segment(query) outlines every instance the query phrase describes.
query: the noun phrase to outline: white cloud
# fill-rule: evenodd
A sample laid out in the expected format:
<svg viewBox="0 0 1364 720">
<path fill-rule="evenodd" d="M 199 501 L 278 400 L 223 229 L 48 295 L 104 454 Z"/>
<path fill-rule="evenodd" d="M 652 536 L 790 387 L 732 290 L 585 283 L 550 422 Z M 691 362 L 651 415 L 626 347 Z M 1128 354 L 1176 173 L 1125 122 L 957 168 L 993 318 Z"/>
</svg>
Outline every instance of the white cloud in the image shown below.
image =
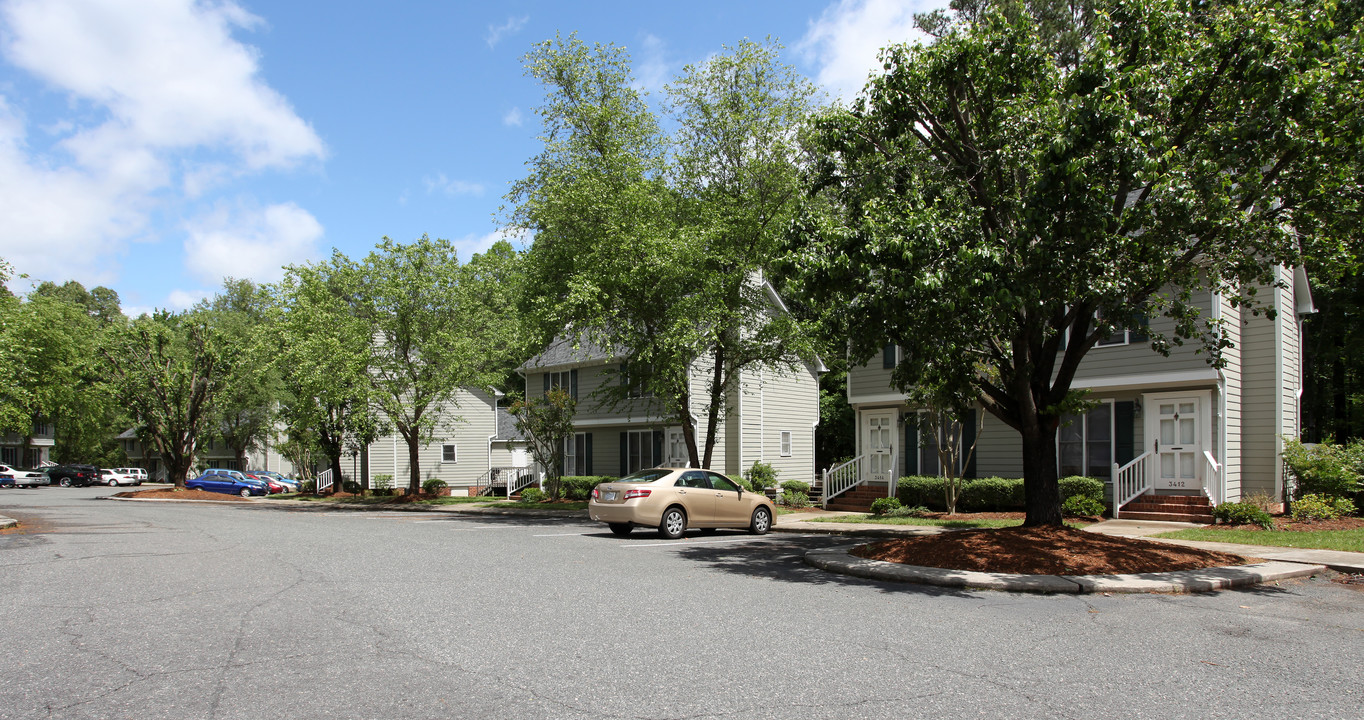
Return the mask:
<svg viewBox="0 0 1364 720">
<path fill-rule="evenodd" d="M 505 23 L 499 26 L 489 25 L 486 40 L 488 46 L 491 50 L 504 38 L 515 34 L 521 30 L 529 20 L 529 15 L 518 17 L 509 17 Z"/>
<path fill-rule="evenodd" d="M 636 77 L 635 85 L 637 89 L 653 92 L 661 91 L 671 78 L 672 69 L 665 57 L 665 42 L 654 34 L 645 34 L 641 40 L 639 54 L 632 58 Z"/>
<path fill-rule="evenodd" d="M 117 268 L 109 262 L 131 242 L 146 239 L 156 211 L 185 197 L 192 199 L 232 177 L 268 168 L 287 168 L 326 157 L 325 145 L 311 127 L 296 114 L 285 98 L 260 79 L 258 51 L 233 39 L 232 32 L 256 28 L 262 22 L 231 0 L 200 2 L 189 0 L 0 0 L 0 51 L 12 67 L 32 74 L 69 99 L 64 109 L 32 122 L 44 134 L 29 138 L 26 119 L 8 111 L 6 99 L 0 98 L 0 221 L 0 256 L 11 258 L 31 274 L 55 278 L 100 276 L 105 283 Z M 30 138 L 53 144 L 30 148 Z"/>
<path fill-rule="evenodd" d="M 517 107 L 513 107 L 508 112 L 503 115 L 502 123 L 507 126 L 513 126 L 520 127 L 523 123 L 523 118 L 521 110 Z"/>
<path fill-rule="evenodd" d="M 165 308 L 177 312 L 186 310 L 214 294 L 205 290 L 183 290 L 177 289 L 170 292 L 167 297 Z M 142 314 L 152 314 L 154 309 L 138 307 L 124 311 L 131 317 L 136 317 Z"/>
<path fill-rule="evenodd" d="M 894 43 L 922 40 L 925 36 L 913 27 L 913 14 L 947 7 L 947 0 L 839 0 L 824 11 L 818 20 L 810 21 L 806 34 L 796 47 L 812 65 L 818 68 L 816 81 L 835 97 L 850 100 L 860 92 L 871 73 L 881 69 L 877 56 L 881 48 Z"/>
<path fill-rule="evenodd" d="M 311 214 L 293 203 L 269 205 L 261 209 L 220 205 L 211 212 L 186 225 L 185 262 L 190 271 L 207 284 L 218 285 L 224 277 L 247 278 L 262 282 L 275 282 L 283 277 L 283 265 L 300 263 L 317 256 L 317 243 L 323 235 L 323 227 Z"/>
<path fill-rule="evenodd" d="M 468 195 L 482 196 L 485 187 L 479 183 L 450 179 L 443 173 L 438 173 L 434 176 L 429 176 L 422 178 L 428 194 L 439 192 L 449 196 Z"/>
<path fill-rule="evenodd" d="M 502 240 L 508 240 L 515 248 L 525 249 L 528 239 L 519 233 L 514 233 L 501 229 L 483 235 L 471 234 L 464 237 L 451 241 L 458 251 L 458 256 L 461 262 L 468 262 L 472 255 L 485 252 L 496 243 Z"/>
</svg>

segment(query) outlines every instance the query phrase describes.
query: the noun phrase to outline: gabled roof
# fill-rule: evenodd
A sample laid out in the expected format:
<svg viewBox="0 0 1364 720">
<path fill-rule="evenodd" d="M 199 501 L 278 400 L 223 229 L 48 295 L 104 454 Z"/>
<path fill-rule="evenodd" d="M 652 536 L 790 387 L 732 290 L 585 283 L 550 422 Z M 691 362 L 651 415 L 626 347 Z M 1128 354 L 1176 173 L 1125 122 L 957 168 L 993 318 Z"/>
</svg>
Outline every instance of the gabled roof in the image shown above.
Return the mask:
<svg viewBox="0 0 1364 720">
<path fill-rule="evenodd" d="M 518 367 L 518 371 L 534 370 L 562 366 L 593 364 L 627 356 L 624 351 L 607 351 L 584 337 L 580 337 L 576 343 L 563 336 L 557 336 L 543 351 L 528 360 Z"/>
<path fill-rule="evenodd" d="M 496 422 L 497 428 L 496 441 L 522 442 L 526 440 L 525 436 L 520 432 L 516 425 L 515 419 L 510 413 L 508 409 L 503 407 L 498 407 L 496 410 Z"/>
</svg>

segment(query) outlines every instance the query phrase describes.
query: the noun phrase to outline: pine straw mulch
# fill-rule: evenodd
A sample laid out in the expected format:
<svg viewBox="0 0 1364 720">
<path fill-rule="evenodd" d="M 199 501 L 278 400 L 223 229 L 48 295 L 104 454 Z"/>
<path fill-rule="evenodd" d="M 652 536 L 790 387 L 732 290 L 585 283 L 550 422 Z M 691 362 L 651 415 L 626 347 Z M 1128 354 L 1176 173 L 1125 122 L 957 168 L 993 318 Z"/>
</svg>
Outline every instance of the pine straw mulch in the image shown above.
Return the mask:
<svg viewBox="0 0 1364 720">
<path fill-rule="evenodd" d="M 1080 575 L 1102 575 L 1163 572 L 1240 565 L 1255 561 L 1236 555 L 1132 538 L 1102 535 L 1066 527 L 1045 526 L 963 530 L 932 535 L 882 541 L 855 548 L 852 554 L 863 558 L 945 569 L 1016 574 Z"/>
</svg>

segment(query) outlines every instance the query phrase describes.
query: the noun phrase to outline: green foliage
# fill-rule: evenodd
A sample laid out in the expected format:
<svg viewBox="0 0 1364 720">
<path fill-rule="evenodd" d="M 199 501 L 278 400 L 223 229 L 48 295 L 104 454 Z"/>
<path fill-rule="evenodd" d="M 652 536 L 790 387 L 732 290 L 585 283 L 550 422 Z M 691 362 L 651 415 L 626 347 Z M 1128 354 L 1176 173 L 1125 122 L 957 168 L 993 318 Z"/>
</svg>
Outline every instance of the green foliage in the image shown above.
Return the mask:
<svg viewBox="0 0 1364 720">
<path fill-rule="evenodd" d="M 1097 517 L 1102 516 L 1106 508 L 1102 502 L 1086 495 L 1073 495 L 1062 501 L 1062 513 L 1067 517 Z"/>
<path fill-rule="evenodd" d="M 312 480 L 307 480 L 300 483 L 300 493 L 307 494 L 312 494 L 316 493 L 316 482 Z"/>
<path fill-rule="evenodd" d="M 372 490 L 385 490 L 393 488 L 394 475 L 388 474 L 376 474 L 371 477 L 370 485 Z"/>
<path fill-rule="evenodd" d="M 439 495 L 449 486 L 444 480 L 437 478 L 429 478 L 423 482 L 422 487 L 423 492 L 429 495 Z"/>
<path fill-rule="evenodd" d="M 1237 503 L 1224 503 L 1214 508 L 1212 513 L 1215 519 L 1223 523 L 1234 525 L 1247 524 L 1253 524 L 1267 530 L 1274 530 L 1273 519 L 1268 513 L 1253 504 L 1239 502 Z"/>
<path fill-rule="evenodd" d="M 877 499 L 872 502 L 870 510 L 873 515 L 884 515 L 898 510 L 903 507 L 902 503 L 896 498 L 887 497 Z"/>
<path fill-rule="evenodd" d="M 1338 445 L 1328 440 L 1310 447 L 1295 439 L 1286 439 L 1282 456 L 1285 463 L 1296 482 L 1296 493 L 1298 497 L 1313 494 L 1325 495 L 1331 497 L 1349 497 L 1360 490 L 1361 471 L 1364 471 L 1364 441 L 1356 441 L 1346 446 Z"/>
<path fill-rule="evenodd" d="M 923 506 L 939 508 L 943 508 L 944 491 L 943 478 L 935 476 L 909 476 L 898 479 L 897 496 L 905 506 Z"/>
<path fill-rule="evenodd" d="M 803 508 L 808 507 L 812 504 L 806 492 L 787 489 L 781 493 L 780 500 L 783 505 L 793 508 Z"/>
<path fill-rule="evenodd" d="M 203 302 L 197 309 L 220 334 L 226 347 L 230 348 L 233 361 L 226 369 L 210 423 L 211 430 L 233 451 L 239 464 L 245 466 L 247 454 L 266 445 L 273 434 L 276 404 L 281 392 L 278 368 L 273 361 L 273 345 L 265 332 L 270 296 L 269 289 L 250 280 L 225 279 L 223 290 L 210 301 Z"/>
<path fill-rule="evenodd" d="M 1202 4 L 1195 13 L 1176 0 L 1135 0 L 1107 5 L 1077 28 L 1085 42 L 1061 41 L 1068 34 L 1009 3 L 983 3 L 932 43 L 896 45 L 883 51 L 883 69 L 849 107 L 828 111 L 814 123 L 809 199 L 789 231 L 789 291 L 827 318 L 832 334 L 850 341 L 849 362 L 864 363 L 891 342 L 905 351 L 891 381 L 905 392 L 917 387 L 969 395 L 1011 427 L 1021 428 L 1025 466 L 1035 469 L 1029 485 L 1042 494 L 1029 502 L 1029 524 L 1060 523 L 1060 497 L 1052 457 L 1058 420 L 1080 397 L 1070 387 L 1077 368 L 1093 345 L 1141 314 L 1168 318 L 1170 331 L 1150 330 L 1152 348 L 1165 354 L 1185 340 L 1196 340 L 1216 367 L 1230 341 L 1222 326 L 1240 314 L 1209 319 L 1196 305 L 1213 290 L 1250 309 L 1275 314 L 1252 290 L 1275 282 L 1275 267 L 1332 246 L 1357 247 L 1361 196 L 1358 111 L 1364 79 L 1357 5 L 1330 2 Z"/>
<path fill-rule="evenodd" d="M 519 431 L 528 441 L 532 455 L 538 464 L 545 469 L 545 484 L 551 499 L 559 499 L 562 493 L 561 480 L 564 464 L 564 445 L 568 438 L 572 437 L 574 429 L 573 421 L 577 403 L 570 393 L 562 388 L 554 387 L 542 397 L 528 398 L 514 398 L 508 409 Z"/>
<path fill-rule="evenodd" d="M 961 504 L 965 509 L 973 511 L 1005 511 L 1022 505 L 1022 489 L 1023 483 L 1021 479 L 1009 479 L 993 477 L 964 480 L 961 491 Z"/>
<path fill-rule="evenodd" d="M 1292 502 L 1290 515 L 1295 520 L 1330 520 L 1355 514 L 1356 510 L 1354 503 L 1348 499 L 1341 497 L 1331 497 L 1313 494 L 1308 494 L 1300 497 Z"/>
<path fill-rule="evenodd" d="M 1099 479 L 1081 476 L 1069 476 L 1058 480 L 1063 501 L 1075 497 L 1085 497 L 1102 504 L 1105 492 L 1105 483 Z"/>
<path fill-rule="evenodd" d="M 350 494 L 359 494 L 362 492 L 363 488 L 358 481 L 352 480 L 343 480 L 341 486 L 343 491 Z M 375 494 L 386 494 L 388 488 L 379 489 L 375 488 Z"/>
<path fill-rule="evenodd" d="M 561 479 L 565 496 L 570 500 L 578 501 L 589 500 L 592 491 L 598 484 L 615 480 L 615 476 L 566 476 Z"/>
<path fill-rule="evenodd" d="M 526 503 L 543 503 L 549 498 L 544 491 L 534 487 L 531 487 L 521 490 L 521 502 Z"/>
<path fill-rule="evenodd" d="M 644 384 L 655 412 L 672 416 L 685 430 L 691 466 L 709 467 L 719 432 L 720 411 L 743 373 L 755 369 L 796 369 L 812 348 L 805 331 L 788 313 L 777 312 L 762 282 L 798 194 L 799 125 L 811 109 L 814 87 L 778 61 L 776 45 L 743 42 L 688 68 L 666 88 L 673 136 L 667 136 L 638 89 L 624 47 L 588 44 L 573 35 L 539 43 L 524 59 L 527 74 L 544 86 L 544 149 L 528 162 L 529 174 L 511 189 L 509 225 L 535 233 L 536 241 L 527 255 L 528 274 L 523 309 L 538 320 L 543 341 L 564 332 L 567 340 L 623 349 L 626 366 L 652 368 Z M 605 405 L 633 405 L 631 382 L 604 385 L 594 396 Z M 688 371 L 699 357 L 715 360 L 708 382 L 693 388 Z M 696 428 L 693 412 L 698 404 L 714 409 L 705 428 Z"/>
<path fill-rule="evenodd" d="M 784 491 L 791 492 L 798 492 L 804 494 L 808 494 L 811 485 L 802 481 L 794 480 L 789 480 L 781 483 L 780 486 Z"/>
<path fill-rule="evenodd" d="M 760 494 L 770 487 L 777 487 L 777 477 L 779 473 L 772 465 L 757 460 L 742 476 L 749 489 Z M 808 493 L 809 488 L 807 483 L 804 491 Z"/>
<path fill-rule="evenodd" d="M 891 518 L 922 518 L 931 516 L 935 512 L 924 506 L 919 505 L 915 506 L 905 506 L 899 507 L 884 513 L 884 517 Z"/>
</svg>

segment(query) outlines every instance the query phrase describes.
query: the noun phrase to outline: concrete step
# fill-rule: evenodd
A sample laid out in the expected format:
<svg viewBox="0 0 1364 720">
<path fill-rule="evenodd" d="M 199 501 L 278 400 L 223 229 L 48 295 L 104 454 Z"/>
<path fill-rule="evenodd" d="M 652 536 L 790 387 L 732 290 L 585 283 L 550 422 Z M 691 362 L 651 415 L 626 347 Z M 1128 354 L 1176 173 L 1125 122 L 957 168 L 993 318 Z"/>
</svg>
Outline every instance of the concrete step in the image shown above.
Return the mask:
<svg viewBox="0 0 1364 720">
<path fill-rule="evenodd" d="M 1125 514 L 1130 511 L 1135 512 L 1178 513 L 1211 514 L 1212 507 L 1206 505 L 1202 506 L 1174 503 L 1133 502 L 1123 507 L 1121 511 Z"/>
<path fill-rule="evenodd" d="M 1120 520 L 1140 520 L 1182 522 L 1204 524 L 1212 524 L 1215 518 L 1209 513 L 1183 513 L 1131 511 L 1124 509 L 1120 511 Z"/>
</svg>

